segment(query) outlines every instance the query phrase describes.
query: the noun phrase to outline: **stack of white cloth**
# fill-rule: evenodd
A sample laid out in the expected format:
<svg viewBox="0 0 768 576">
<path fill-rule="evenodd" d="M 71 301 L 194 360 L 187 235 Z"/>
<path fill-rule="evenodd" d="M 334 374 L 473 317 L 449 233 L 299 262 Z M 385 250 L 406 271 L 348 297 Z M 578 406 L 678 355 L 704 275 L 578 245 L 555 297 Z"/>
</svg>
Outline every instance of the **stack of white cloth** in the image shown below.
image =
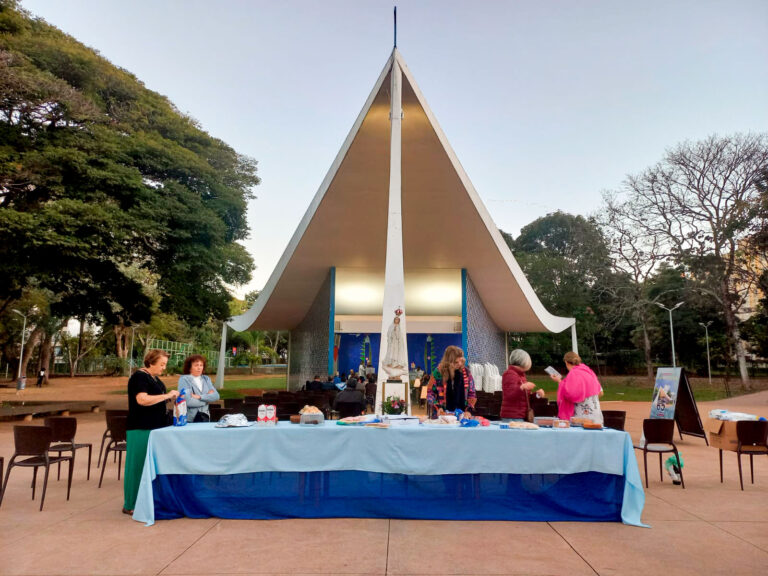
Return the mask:
<svg viewBox="0 0 768 576">
<path fill-rule="evenodd" d="M 488 363 L 484 364 L 485 383 L 484 381 L 485 386 L 484 390 L 487 392 L 496 392 L 502 390 L 502 378 L 496 365 Z"/>
<path fill-rule="evenodd" d="M 474 380 L 475 386 L 476 391 L 486 391 L 485 375 L 484 366 L 481 364 L 474 363 L 470 363 L 469 368 L 472 374 Z"/>
</svg>

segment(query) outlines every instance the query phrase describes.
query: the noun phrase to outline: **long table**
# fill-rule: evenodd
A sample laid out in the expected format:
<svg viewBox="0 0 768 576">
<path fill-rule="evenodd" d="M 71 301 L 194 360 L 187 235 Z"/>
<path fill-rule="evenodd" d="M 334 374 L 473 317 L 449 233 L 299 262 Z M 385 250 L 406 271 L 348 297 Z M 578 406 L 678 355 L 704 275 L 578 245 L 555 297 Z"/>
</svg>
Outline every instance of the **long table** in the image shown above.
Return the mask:
<svg viewBox="0 0 768 576">
<path fill-rule="evenodd" d="M 179 517 L 268 518 L 307 517 L 369 517 L 455 519 L 620 521 L 640 527 L 645 496 L 629 434 L 609 429 L 595 431 L 579 429 L 504 430 L 498 427 L 456 428 L 430 426 L 394 427 L 387 429 L 341 426 L 332 421 L 310 427 L 280 422 L 277 426 L 233 428 L 217 428 L 211 423 L 159 429 L 150 433 L 147 454 L 133 518 L 150 525 L 156 520 Z"/>
</svg>

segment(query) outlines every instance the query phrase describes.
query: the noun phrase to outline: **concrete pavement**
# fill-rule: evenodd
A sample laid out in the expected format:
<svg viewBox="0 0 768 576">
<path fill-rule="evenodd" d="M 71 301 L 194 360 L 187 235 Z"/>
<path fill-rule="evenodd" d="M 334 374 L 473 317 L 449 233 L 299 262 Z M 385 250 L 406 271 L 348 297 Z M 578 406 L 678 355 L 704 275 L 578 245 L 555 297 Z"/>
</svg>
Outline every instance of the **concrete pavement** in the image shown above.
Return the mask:
<svg viewBox="0 0 768 576">
<path fill-rule="evenodd" d="M 768 565 L 768 456 L 755 459 L 755 485 L 747 483 L 743 493 L 739 488 L 735 453 L 725 453 L 725 483 L 720 485 L 717 449 L 705 447 L 705 441 L 687 436 L 678 444 L 685 460 L 686 489 L 659 480 L 656 456 L 649 456 L 649 486 L 643 518 L 650 530 L 613 523 L 550 523 L 413 521 L 377 519 L 344 519 L 253 521 L 212 519 L 159 521 L 149 528 L 121 514 L 122 484 L 116 478 L 116 464 L 109 461 L 102 489 L 97 488 L 96 453 L 105 426 L 103 414 L 79 414 L 78 441 L 94 443 L 94 466 L 90 482 L 86 482 L 86 452 L 79 450 L 70 501 L 66 502 L 66 480 L 50 480 L 44 510 L 38 513 L 39 499 L 31 502 L 30 471 L 15 468 L 0 513 L 0 575 L 188 575 L 273 574 L 576 574 L 625 575 L 764 574 Z M 768 391 L 698 406 L 704 418 L 711 408 L 720 407 L 768 416 Z M 627 428 L 635 441 L 639 439 L 642 420 L 649 413 L 650 403 L 609 402 L 602 408 L 628 411 Z M 13 452 L 12 426 L 18 422 L 1 422 L 0 427 L 0 454 L 8 460 Z M 124 402 L 124 397 L 112 397 L 112 404 Z"/>
</svg>

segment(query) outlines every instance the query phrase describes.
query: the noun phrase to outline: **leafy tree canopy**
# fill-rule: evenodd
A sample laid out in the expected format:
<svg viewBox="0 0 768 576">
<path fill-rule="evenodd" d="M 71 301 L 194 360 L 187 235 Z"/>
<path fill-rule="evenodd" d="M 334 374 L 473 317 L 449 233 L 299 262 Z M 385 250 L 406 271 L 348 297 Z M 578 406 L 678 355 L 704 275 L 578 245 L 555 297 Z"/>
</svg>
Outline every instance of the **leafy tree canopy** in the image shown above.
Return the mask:
<svg viewBox="0 0 768 576">
<path fill-rule="evenodd" d="M 595 285 L 610 272 L 609 254 L 605 239 L 595 222 L 590 219 L 557 211 L 534 221 L 523 228 L 519 236 L 513 240 L 507 234 L 506 239 L 515 256 L 544 304 L 554 313 L 572 315 L 579 309 L 584 309 L 592 304 Z"/>
<path fill-rule="evenodd" d="M 41 20 L 30 17 L 13 2 L 0 0 L 0 267 L 0 313 L 30 286 L 54 292 L 53 309 L 58 315 L 96 318 L 112 323 L 129 324 L 149 320 L 153 305 L 150 293 L 159 295 L 159 309 L 196 325 L 209 319 L 229 316 L 227 284 L 247 283 L 254 262 L 239 242 L 247 236 L 246 206 L 257 183 L 256 162 L 203 131 L 194 120 L 182 114 L 164 97 L 149 90 L 130 73 L 115 66 L 95 52 Z M 142 278 L 137 269 L 148 272 Z M 143 279 L 152 278 L 152 287 Z"/>
</svg>

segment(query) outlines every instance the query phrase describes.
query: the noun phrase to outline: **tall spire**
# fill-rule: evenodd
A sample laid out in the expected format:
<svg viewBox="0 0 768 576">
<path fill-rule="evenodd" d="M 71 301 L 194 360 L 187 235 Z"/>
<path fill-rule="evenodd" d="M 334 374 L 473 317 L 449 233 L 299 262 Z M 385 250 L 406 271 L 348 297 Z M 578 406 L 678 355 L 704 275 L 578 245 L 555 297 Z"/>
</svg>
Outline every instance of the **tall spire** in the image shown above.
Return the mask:
<svg viewBox="0 0 768 576">
<path fill-rule="evenodd" d="M 377 399 L 376 404 L 377 412 L 381 410 L 381 403 L 386 397 L 384 391 L 386 382 L 387 394 L 394 395 L 406 400 L 408 391 L 407 384 L 408 367 L 407 342 L 407 311 L 405 307 L 403 241 L 402 225 L 401 154 L 402 98 L 402 71 L 396 54 L 392 56 L 390 103 L 391 108 L 389 188 L 384 292 L 382 310 L 381 340 L 379 357 Z"/>
</svg>

